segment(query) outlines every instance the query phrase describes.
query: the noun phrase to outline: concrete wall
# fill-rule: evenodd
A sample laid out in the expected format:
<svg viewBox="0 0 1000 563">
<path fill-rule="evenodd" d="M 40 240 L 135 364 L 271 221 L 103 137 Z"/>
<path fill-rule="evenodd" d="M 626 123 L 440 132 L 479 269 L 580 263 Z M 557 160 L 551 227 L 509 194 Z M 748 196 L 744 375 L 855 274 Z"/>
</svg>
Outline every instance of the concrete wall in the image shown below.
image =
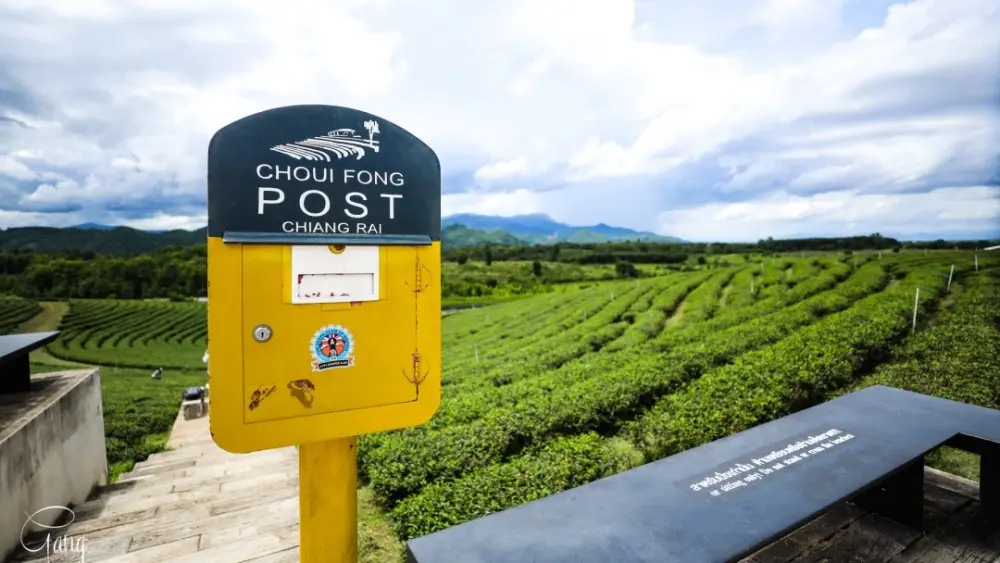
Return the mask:
<svg viewBox="0 0 1000 563">
<path fill-rule="evenodd" d="M 58 374 L 44 383 L 33 382 L 33 392 L 16 395 L 0 396 L 0 415 L 0 562 L 19 545 L 26 516 L 49 506 L 70 506 L 84 502 L 95 487 L 107 484 L 107 467 L 99 370 L 95 369 Z M 46 526 L 67 513 L 59 510 L 46 510 L 35 519 Z"/>
</svg>

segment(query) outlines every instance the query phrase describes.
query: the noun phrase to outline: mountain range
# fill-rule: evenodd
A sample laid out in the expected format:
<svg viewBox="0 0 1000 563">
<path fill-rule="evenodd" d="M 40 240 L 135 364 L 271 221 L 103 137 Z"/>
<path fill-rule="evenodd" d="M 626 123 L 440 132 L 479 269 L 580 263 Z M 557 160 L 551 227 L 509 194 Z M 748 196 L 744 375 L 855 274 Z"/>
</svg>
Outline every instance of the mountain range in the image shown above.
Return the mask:
<svg viewBox="0 0 1000 563">
<path fill-rule="evenodd" d="M 485 244 L 515 246 L 564 242 L 577 243 L 590 243 L 620 241 L 636 241 L 672 243 L 684 243 L 689 242 L 677 238 L 600 223 L 592 226 L 573 226 L 558 222 L 543 213 L 509 217 L 469 214 L 445 216 L 442 220 L 442 246 L 446 248 L 466 247 Z M 13 250 L 47 252 L 89 252 L 118 255 L 147 253 L 166 246 L 183 246 L 204 243 L 206 239 L 206 228 L 194 230 L 144 230 L 93 223 L 83 223 L 69 228 L 27 227 L 0 229 L 0 250 Z M 961 233 L 965 236 L 946 237 L 946 240 L 975 240 L 1000 242 L 995 233 Z M 887 236 L 905 241 L 933 241 L 941 237 L 928 234 L 919 238 L 913 236 L 905 237 L 883 232 Z"/>
<path fill-rule="evenodd" d="M 591 226 L 572 226 L 556 221 L 546 214 L 532 214 L 506 217 L 470 214 L 458 214 L 442 218 L 442 226 L 446 228 L 453 225 L 461 225 L 470 229 L 493 233 L 497 233 L 501 237 L 506 233 L 528 244 L 551 244 L 560 242 L 581 243 L 591 243 L 630 240 L 648 242 L 666 242 L 679 243 L 686 242 L 678 238 L 659 235 L 650 232 L 638 231 L 628 228 L 611 226 L 601 223 Z"/>
<path fill-rule="evenodd" d="M 513 246 L 563 242 L 590 243 L 629 240 L 639 240 L 649 242 L 685 242 L 679 239 L 603 224 L 580 227 L 560 223 L 543 214 L 537 214 L 507 217 L 467 214 L 447 216 L 442 221 L 442 247 L 460 247 L 487 244 Z M 206 235 L 206 228 L 194 230 L 144 230 L 94 223 L 84 223 L 66 228 L 40 227 L 25 227 L 0 229 L 0 250 L 24 250 L 44 252 L 78 251 L 111 254 L 131 254 L 151 252 L 165 246 L 179 246 L 204 243 Z"/>
</svg>

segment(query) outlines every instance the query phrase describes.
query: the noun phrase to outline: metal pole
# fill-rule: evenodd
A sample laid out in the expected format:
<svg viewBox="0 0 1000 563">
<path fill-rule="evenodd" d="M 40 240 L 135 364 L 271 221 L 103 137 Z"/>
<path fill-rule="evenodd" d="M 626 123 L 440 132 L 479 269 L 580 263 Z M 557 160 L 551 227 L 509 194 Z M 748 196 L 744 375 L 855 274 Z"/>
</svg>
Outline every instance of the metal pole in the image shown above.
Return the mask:
<svg viewBox="0 0 1000 563">
<path fill-rule="evenodd" d="M 300 562 L 305 563 L 357 563 L 357 463 L 356 436 L 325 441 L 301 444 L 298 449 L 299 464 L 300 544 Z"/>
<path fill-rule="evenodd" d="M 950 288 L 952 281 L 955 266 L 953 265 L 952 264 L 950 271 L 947 286 L 947 291 L 950 291 Z"/>
<path fill-rule="evenodd" d="M 911 332 L 915 332 L 917 317 L 918 306 L 919 300 L 919 287 L 917 287 L 915 295 L 915 301 L 913 315 L 912 328 Z"/>
</svg>

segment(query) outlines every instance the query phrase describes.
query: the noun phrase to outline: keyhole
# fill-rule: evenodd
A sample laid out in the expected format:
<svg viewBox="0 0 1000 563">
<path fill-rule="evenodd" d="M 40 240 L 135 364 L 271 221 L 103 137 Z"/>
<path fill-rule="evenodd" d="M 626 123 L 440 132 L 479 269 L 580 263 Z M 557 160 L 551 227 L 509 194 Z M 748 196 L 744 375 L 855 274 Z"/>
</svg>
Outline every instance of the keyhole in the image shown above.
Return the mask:
<svg viewBox="0 0 1000 563">
<path fill-rule="evenodd" d="M 256 341 L 260 343 L 264 343 L 270 339 L 272 335 L 272 329 L 267 325 L 263 324 L 257 326 L 253 331 L 253 336 Z"/>
</svg>

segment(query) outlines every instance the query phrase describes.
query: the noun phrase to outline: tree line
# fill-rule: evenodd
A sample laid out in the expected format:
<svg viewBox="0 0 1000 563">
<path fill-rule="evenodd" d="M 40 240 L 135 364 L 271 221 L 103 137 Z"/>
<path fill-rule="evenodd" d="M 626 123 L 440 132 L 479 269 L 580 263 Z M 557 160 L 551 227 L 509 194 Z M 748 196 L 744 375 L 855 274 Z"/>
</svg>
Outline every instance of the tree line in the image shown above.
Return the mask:
<svg viewBox="0 0 1000 563">
<path fill-rule="evenodd" d="M 442 256 L 444 260 L 462 263 L 471 259 L 486 262 L 511 260 L 561 262 L 581 264 L 612 264 L 623 262 L 638 264 L 680 264 L 693 257 L 717 254 L 748 254 L 811 251 L 865 250 L 881 250 L 904 247 L 900 241 L 876 233 L 868 236 L 776 240 L 772 238 L 762 239 L 755 243 L 665 243 L 634 241 L 594 243 L 560 243 L 548 245 L 514 246 L 501 246 L 486 244 L 457 248 L 444 248 Z M 953 248 L 953 244 L 940 245 L 941 248 Z"/>
<path fill-rule="evenodd" d="M 162 247 L 151 252 L 127 255 L 98 253 L 91 250 L 78 250 L 48 253 L 28 250 L 0 251 L 0 292 L 38 299 L 103 298 L 171 298 L 204 297 L 207 292 L 206 244 Z M 542 262 L 559 262 L 575 264 L 615 264 L 619 277 L 636 276 L 634 264 L 680 265 L 684 263 L 706 265 L 706 256 L 725 254 L 770 254 L 806 251 L 898 250 L 906 247 L 936 249 L 973 249 L 988 246 L 990 241 L 906 243 L 876 233 L 870 236 L 776 240 L 769 238 L 753 243 L 660 243 L 649 242 L 561 243 L 551 245 L 507 246 L 484 245 L 442 249 L 442 259 L 460 264 L 473 260 L 489 265 L 496 261 L 532 261 L 532 269 L 538 277 Z"/>
<path fill-rule="evenodd" d="M 102 255 L 89 251 L 54 253 L 50 254 L 24 251 L 0 252 L 0 293 L 8 293 L 35 299 L 108 298 L 134 299 L 145 298 L 181 298 L 206 296 L 207 289 L 206 244 L 179 247 L 165 247 L 151 253 L 128 256 Z"/>
</svg>

